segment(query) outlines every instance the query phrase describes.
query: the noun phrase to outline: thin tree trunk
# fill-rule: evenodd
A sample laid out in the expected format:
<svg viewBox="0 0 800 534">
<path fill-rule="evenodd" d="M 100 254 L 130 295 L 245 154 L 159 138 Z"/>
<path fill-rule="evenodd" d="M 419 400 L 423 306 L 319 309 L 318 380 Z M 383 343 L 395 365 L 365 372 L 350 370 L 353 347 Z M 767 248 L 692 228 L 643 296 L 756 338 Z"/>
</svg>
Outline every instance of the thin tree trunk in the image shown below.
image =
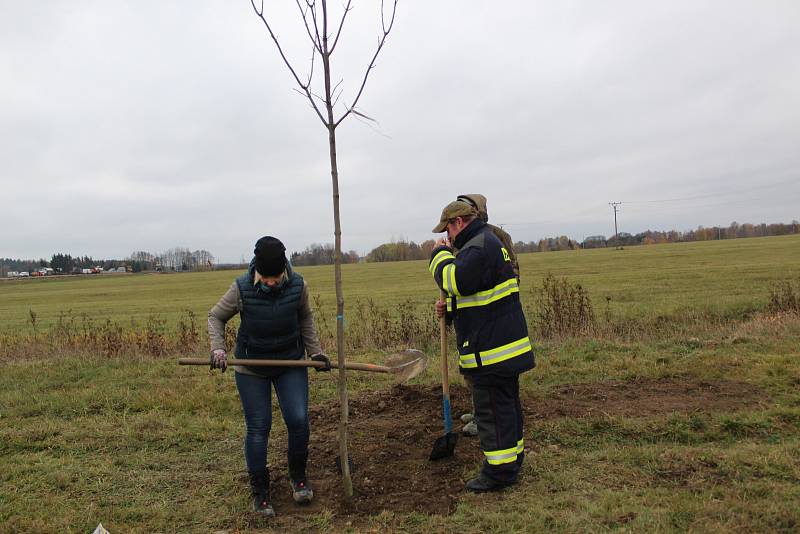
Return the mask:
<svg viewBox="0 0 800 534">
<path fill-rule="evenodd" d="M 344 344 L 344 301 L 341 274 L 341 234 L 339 200 L 338 169 L 337 163 L 335 130 L 336 126 L 333 116 L 333 105 L 331 95 L 330 70 L 330 53 L 328 48 L 327 27 L 327 12 L 326 1 L 322 0 L 323 18 L 323 31 L 322 35 L 323 45 L 322 55 L 324 71 L 325 93 L 325 102 L 328 122 L 330 162 L 331 168 L 335 233 L 335 256 L 334 260 L 335 276 L 335 284 L 337 303 L 337 354 L 339 366 L 338 389 L 341 414 L 339 426 L 340 463 L 342 471 L 345 497 L 352 497 L 353 491 L 349 462 L 347 433 L 348 417 L 348 400 L 346 378 Z"/>
</svg>

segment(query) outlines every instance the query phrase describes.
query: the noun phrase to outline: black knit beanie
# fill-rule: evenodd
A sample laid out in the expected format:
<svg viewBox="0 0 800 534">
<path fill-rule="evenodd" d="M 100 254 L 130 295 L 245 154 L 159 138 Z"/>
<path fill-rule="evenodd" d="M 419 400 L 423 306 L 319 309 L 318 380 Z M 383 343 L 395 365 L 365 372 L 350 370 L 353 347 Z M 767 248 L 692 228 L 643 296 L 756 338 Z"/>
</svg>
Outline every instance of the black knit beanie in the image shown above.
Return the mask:
<svg viewBox="0 0 800 534">
<path fill-rule="evenodd" d="M 285 270 L 287 262 L 285 254 L 285 248 L 282 242 L 276 238 L 271 236 L 264 236 L 257 241 L 254 249 L 255 259 L 255 267 L 259 274 L 266 276 L 276 276 L 281 274 Z"/>
</svg>

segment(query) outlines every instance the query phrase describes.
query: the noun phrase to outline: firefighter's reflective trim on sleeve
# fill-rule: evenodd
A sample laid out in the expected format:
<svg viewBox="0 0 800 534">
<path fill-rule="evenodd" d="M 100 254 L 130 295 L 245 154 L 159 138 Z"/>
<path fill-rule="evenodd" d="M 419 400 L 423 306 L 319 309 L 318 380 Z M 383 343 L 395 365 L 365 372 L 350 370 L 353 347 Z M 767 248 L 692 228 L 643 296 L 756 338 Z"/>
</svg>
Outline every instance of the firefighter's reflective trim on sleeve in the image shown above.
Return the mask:
<svg viewBox="0 0 800 534">
<path fill-rule="evenodd" d="M 492 349 L 479 352 L 482 366 L 490 365 L 502 362 L 526 353 L 532 350 L 531 343 L 529 337 L 525 337 L 511 343 Z M 460 355 L 459 365 L 464 368 L 474 368 L 478 367 L 477 360 L 474 353 Z"/>
<path fill-rule="evenodd" d="M 524 452 L 524 439 L 520 439 L 518 442 L 517 447 L 517 454 L 520 454 Z"/>
<path fill-rule="evenodd" d="M 445 249 L 436 254 L 431 261 L 429 266 L 429 270 L 433 276 L 435 275 L 437 267 L 444 261 L 448 259 L 455 259 L 455 257 L 451 251 Z"/>
<path fill-rule="evenodd" d="M 442 268 L 442 285 L 445 291 L 451 296 L 460 296 L 456 283 L 455 273 L 456 271 L 456 267 L 455 263 L 449 263 Z"/>
<path fill-rule="evenodd" d="M 516 446 L 508 449 L 489 451 L 488 450 L 484 451 L 487 462 L 492 465 L 499 465 L 514 462 L 517 460 L 518 451 L 518 447 Z"/>
<path fill-rule="evenodd" d="M 493 288 L 488 290 L 478 292 L 474 294 L 461 297 L 458 302 L 458 307 L 463 308 L 488 305 L 512 294 L 519 292 L 519 287 L 516 279 L 512 278 L 499 284 Z"/>
</svg>

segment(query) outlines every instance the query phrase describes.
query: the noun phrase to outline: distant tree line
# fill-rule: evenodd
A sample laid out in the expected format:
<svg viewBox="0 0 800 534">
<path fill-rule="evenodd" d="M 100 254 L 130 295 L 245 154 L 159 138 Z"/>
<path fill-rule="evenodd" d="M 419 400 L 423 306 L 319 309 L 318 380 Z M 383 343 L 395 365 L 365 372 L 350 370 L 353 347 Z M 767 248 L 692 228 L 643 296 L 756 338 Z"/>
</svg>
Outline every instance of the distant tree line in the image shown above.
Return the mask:
<svg viewBox="0 0 800 534">
<path fill-rule="evenodd" d="M 800 234 L 800 221 L 794 220 L 790 223 L 757 224 L 733 222 L 726 227 L 702 227 L 687 231 L 655 231 L 649 230 L 635 234 L 619 232 L 618 236 L 607 237 L 602 235 L 589 236 L 581 243 L 564 236 L 545 238 L 529 242 L 518 241 L 513 245 L 516 253 L 541 252 L 623 246 L 632 246 L 667 243 L 716 240 Z M 210 270 L 214 267 L 215 257 L 206 250 L 191 250 L 187 248 L 175 247 L 158 254 L 137 250 L 124 260 L 97 260 L 87 256 L 82 257 L 59 253 L 53 255 L 51 259 L 27 260 L 0 258 L 0 277 L 5 277 L 9 271 L 33 271 L 46 267 L 68 273 L 85 268 L 99 266 L 106 270 L 123 266 L 132 268 L 134 272 L 159 270 L 178 271 Z M 402 239 L 382 244 L 373 249 L 363 258 L 354 250 L 342 254 L 342 263 L 405 261 L 428 259 L 435 243 L 432 239 L 417 243 Z M 291 253 L 291 263 L 296 266 L 326 265 L 333 264 L 335 251 L 333 244 L 312 244 L 303 251 Z M 232 269 L 242 266 L 231 264 Z"/>
<path fill-rule="evenodd" d="M 435 243 L 434 240 L 427 240 L 418 245 L 414 241 L 399 240 L 388 243 L 382 244 L 370 251 L 366 258 L 366 262 L 378 262 L 401 261 L 428 259 Z"/>
<path fill-rule="evenodd" d="M 621 246 L 631 246 L 664 243 L 774 236 L 793 234 L 800 234 L 800 223 L 796 220 L 789 224 L 778 223 L 770 224 L 732 223 L 727 227 L 699 227 L 695 230 L 682 231 L 647 231 L 636 234 L 621 232 L 616 236 L 607 237 L 600 235 L 587 237 L 582 243 L 564 236 L 545 238 L 529 242 L 518 241 L 513 245 L 516 253 L 556 251 Z M 429 239 L 418 245 L 412 241 L 401 240 L 383 244 L 373 249 L 366 257 L 367 262 L 399 261 L 428 259 L 435 242 Z"/>
<path fill-rule="evenodd" d="M 214 262 L 214 257 L 208 250 L 192 250 L 182 247 L 174 247 L 158 254 L 154 254 L 146 251 L 133 251 L 127 260 L 134 272 L 149 271 L 197 271 L 212 270 Z"/>
<path fill-rule="evenodd" d="M 787 235 L 800 233 L 800 222 L 795 220 L 790 223 L 757 224 L 732 222 L 728 227 L 706 227 L 700 226 L 696 229 L 683 232 L 673 230 L 669 231 L 654 231 L 650 230 L 634 234 L 621 232 L 616 236 L 606 237 L 601 235 L 587 237 L 581 245 L 582 248 L 598 248 L 612 246 L 628 246 L 683 242 L 703 241 Z"/>
<path fill-rule="evenodd" d="M 329 243 L 323 244 L 310 244 L 303 252 L 292 252 L 290 259 L 292 265 L 297 266 L 328 265 L 334 263 L 335 251 L 334 245 Z M 352 250 L 347 253 L 343 252 L 342 257 L 342 263 L 356 263 L 360 261 L 359 253 Z"/>
</svg>

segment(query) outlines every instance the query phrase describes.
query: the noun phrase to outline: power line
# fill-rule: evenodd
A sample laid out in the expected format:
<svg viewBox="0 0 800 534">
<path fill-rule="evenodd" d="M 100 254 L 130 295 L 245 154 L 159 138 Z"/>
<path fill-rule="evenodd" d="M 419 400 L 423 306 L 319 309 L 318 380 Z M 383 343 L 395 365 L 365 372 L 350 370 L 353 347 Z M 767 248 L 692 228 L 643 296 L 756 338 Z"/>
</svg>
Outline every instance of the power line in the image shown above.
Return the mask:
<svg viewBox="0 0 800 534">
<path fill-rule="evenodd" d="M 642 200 L 627 200 L 625 204 L 656 203 L 679 202 L 693 200 L 711 198 L 716 198 L 724 196 L 736 195 L 756 191 L 762 192 L 765 189 L 797 184 L 797 177 L 769 184 L 760 185 L 743 189 L 733 190 L 726 190 L 708 194 L 685 197 L 664 199 Z"/>
</svg>

